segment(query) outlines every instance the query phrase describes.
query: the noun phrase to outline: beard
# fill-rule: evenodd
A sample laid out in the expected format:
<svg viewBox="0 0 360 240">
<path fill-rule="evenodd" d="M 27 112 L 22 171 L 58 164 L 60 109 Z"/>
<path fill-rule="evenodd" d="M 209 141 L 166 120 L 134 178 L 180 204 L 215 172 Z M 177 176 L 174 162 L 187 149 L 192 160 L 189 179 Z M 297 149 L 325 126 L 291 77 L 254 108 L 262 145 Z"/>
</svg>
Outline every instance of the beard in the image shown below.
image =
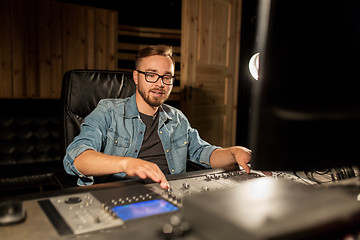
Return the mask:
<svg viewBox="0 0 360 240">
<path fill-rule="evenodd" d="M 138 84 L 138 91 L 141 96 L 148 105 L 152 107 L 158 107 L 166 101 L 169 97 L 171 91 L 167 92 L 162 88 L 156 88 L 149 89 L 146 93 L 145 89 L 142 88 L 140 84 Z M 162 94 L 161 95 L 157 97 L 158 96 L 154 96 L 153 92 L 157 92 Z"/>
</svg>

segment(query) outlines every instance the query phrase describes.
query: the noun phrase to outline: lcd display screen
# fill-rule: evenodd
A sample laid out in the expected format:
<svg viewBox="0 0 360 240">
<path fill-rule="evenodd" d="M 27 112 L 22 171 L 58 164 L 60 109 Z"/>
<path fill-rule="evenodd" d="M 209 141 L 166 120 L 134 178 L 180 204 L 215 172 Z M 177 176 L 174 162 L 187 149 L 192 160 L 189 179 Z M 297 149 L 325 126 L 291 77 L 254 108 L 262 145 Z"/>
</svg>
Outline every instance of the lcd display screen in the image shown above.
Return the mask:
<svg viewBox="0 0 360 240">
<path fill-rule="evenodd" d="M 170 212 L 178 210 L 178 208 L 170 203 L 162 199 L 158 199 L 154 200 L 151 200 L 143 202 L 139 202 L 126 205 L 118 206 L 112 208 L 112 211 L 120 218 L 124 221 L 143 217 L 150 216 L 163 213 Z"/>
</svg>

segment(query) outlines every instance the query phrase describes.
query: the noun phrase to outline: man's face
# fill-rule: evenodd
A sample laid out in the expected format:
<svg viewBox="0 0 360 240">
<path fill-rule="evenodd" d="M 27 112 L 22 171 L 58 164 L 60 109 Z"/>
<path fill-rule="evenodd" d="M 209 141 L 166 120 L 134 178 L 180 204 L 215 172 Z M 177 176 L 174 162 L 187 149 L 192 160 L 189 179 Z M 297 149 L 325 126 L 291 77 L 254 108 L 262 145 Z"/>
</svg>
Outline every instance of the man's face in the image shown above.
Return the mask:
<svg viewBox="0 0 360 240">
<path fill-rule="evenodd" d="M 134 80 L 137 85 L 137 90 L 142 98 L 149 106 L 154 107 L 158 107 L 167 100 L 171 92 L 173 86 L 163 84 L 161 77 L 156 83 L 150 83 L 145 80 L 145 75 L 134 70 Z M 168 57 L 154 55 L 142 59 L 139 65 L 137 70 L 145 72 L 150 72 L 155 73 L 161 75 L 165 75 L 167 74 L 174 75 L 174 66 L 172 60 Z"/>
</svg>

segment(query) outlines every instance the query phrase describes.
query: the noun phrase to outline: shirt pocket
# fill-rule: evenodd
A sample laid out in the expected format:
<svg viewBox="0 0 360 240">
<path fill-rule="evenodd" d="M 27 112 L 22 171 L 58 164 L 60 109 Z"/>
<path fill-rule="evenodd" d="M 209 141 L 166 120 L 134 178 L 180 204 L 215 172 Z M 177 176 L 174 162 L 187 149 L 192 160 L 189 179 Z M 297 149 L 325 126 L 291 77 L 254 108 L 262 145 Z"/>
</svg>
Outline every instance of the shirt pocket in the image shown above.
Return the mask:
<svg viewBox="0 0 360 240">
<path fill-rule="evenodd" d="M 182 136 L 173 140 L 172 142 L 172 146 L 174 149 L 187 148 L 188 144 L 188 135 L 186 134 Z"/>
<path fill-rule="evenodd" d="M 111 128 L 107 131 L 107 146 L 112 146 L 122 148 L 129 148 L 130 144 L 130 138 L 126 138 L 126 136 L 124 136 L 120 135 Z"/>
</svg>

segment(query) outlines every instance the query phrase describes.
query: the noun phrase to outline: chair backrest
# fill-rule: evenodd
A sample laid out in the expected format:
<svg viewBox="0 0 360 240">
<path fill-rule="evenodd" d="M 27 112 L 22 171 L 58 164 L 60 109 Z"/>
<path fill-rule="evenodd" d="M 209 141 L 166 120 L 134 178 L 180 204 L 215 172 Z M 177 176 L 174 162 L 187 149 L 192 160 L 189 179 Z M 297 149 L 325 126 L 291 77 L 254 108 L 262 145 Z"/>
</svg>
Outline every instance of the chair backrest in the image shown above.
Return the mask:
<svg viewBox="0 0 360 240">
<path fill-rule="evenodd" d="M 132 76 L 132 72 L 97 70 L 73 70 L 66 72 L 63 78 L 61 98 L 63 107 L 63 137 L 64 141 L 62 146 L 63 156 L 64 156 L 67 147 L 80 132 L 80 126 L 84 119 L 97 105 L 101 99 L 110 98 L 125 98 L 130 96 L 135 93 L 136 88 Z"/>
</svg>

